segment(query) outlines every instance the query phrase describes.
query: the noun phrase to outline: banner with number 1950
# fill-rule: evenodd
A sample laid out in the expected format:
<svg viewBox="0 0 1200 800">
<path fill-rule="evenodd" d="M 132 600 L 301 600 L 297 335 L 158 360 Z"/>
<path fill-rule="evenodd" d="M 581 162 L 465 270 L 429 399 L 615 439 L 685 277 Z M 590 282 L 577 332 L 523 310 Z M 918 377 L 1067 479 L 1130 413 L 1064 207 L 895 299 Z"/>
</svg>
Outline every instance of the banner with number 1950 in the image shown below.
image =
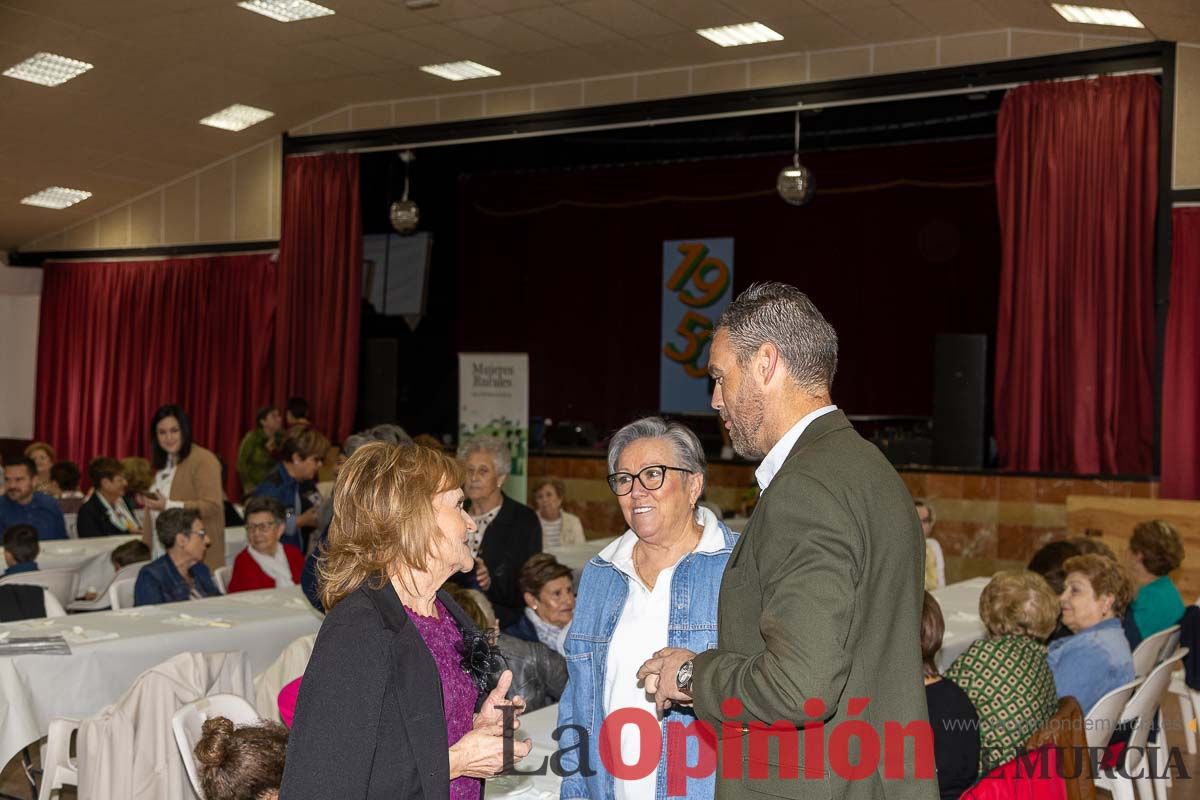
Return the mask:
<svg viewBox="0 0 1200 800">
<path fill-rule="evenodd" d="M 711 411 L 707 370 L 710 341 L 716 321 L 729 302 L 732 294 L 734 243 L 732 238 L 666 240 L 663 245 L 663 270 L 660 366 L 660 409 L 665 412 L 688 413 Z"/>
</svg>

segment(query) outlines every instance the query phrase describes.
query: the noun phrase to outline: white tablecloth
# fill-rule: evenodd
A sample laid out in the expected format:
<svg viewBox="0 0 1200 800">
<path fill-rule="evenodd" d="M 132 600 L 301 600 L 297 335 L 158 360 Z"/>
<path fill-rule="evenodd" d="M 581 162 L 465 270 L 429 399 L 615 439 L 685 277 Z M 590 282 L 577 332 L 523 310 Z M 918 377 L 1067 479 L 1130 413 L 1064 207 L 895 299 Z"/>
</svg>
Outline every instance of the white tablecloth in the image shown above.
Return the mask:
<svg viewBox="0 0 1200 800">
<path fill-rule="evenodd" d="M 322 619 L 304 598 L 298 586 L 236 594 L 224 597 L 50 619 L 0 624 L 0 632 L 12 637 L 52 635 L 67 632 L 71 655 L 0 656 L 0 766 L 29 744 L 45 736 L 53 716 L 81 717 L 91 715 L 118 699 L 140 673 L 180 652 L 246 651 L 255 672 L 261 672 L 296 638 L 318 632 Z M 86 637 L 115 633 L 117 637 L 80 644 L 70 642 L 77 625 Z M 225 620 L 231 627 L 215 627 L 205 623 L 214 619 Z"/>
<path fill-rule="evenodd" d="M 984 637 L 986 632 L 978 611 L 980 595 L 991 579 L 987 577 L 979 577 L 949 585 L 931 592 L 941 607 L 945 625 L 942 650 L 938 654 L 937 661 L 939 668 L 944 670 L 975 641 Z"/>
<path fill-rule="evenodd" d="M 90 591 L 100 591 L 109 584 L 114 574 L 110 559 L 111 551 L 121 545 L 139 538 L 135 536 L 123 535 L 74 539 L 52 540 L 39 542 L 40 550 L 37 560 L 40 569 L 75 569 L 80 573 L 79 588 L 80 594 Z"/>
<path fill-rule="evenodd" d="M 485 798 L 519 798 L 523 800 L 557 800 L 562 779 L 551 771 L 549 759 L 557 751 L 557 744 L 551 736 L 557 724 L 558 708 L 556 704 L 522 715 L 519 736 L 526 735 L 533 740 L 534 746 L 529 755 L 517 765 L 517 770 L 530 771 L 540 768 L 545 761 L 546 775 L 505 776 L 485 782 Z"/>
</svg>

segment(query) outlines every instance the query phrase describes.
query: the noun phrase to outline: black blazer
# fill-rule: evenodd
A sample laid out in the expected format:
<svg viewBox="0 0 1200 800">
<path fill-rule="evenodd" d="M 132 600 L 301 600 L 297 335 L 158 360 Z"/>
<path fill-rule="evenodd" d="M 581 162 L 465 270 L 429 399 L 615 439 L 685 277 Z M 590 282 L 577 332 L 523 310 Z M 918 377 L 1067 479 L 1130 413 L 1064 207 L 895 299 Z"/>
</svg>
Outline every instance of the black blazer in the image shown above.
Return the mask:
<svg viewBox="0 0 1200 800">
<path fill-rule="evenodd" d="M 106 510 L 97 492 L 93 492 L 87 501 L 83 503 L 79 510 L 77 520 L 77 529 L 79 538 L 121 535 L 128 535 L 129 531 L 122 530 L 113 524 L 109 518 Z M 137 512 L 130 506 L 125 498 L 120 498 L 118 502 L 125 503 L 134 519 L 138 519 Z"/>
<path fill-rule="evenodd" d="M 525 605 L 519 586 L 520 571 L 527 560 L 542 550 L 542 534 L 540 522 L 533 510 L 503 494 L 502 504 L 497 516 L 486 528 L 479 553 L 490 573 L 491 584 L 486 593 L 494 608 L 502 630 L 514 624 L 522 616 Z"/>
<path fill-rule="evenodd" d="M 443 709 L 442 685 L 435 661 L 390 583 L 377 590 L 365 585 L 343 599 L 325 616 L 301 685 L 289 739 L 280 800 L 372 799 L 376 798 L 436 800 L 449 798 L 449 747 Z M 463 630 L 475 630 L 474 624 L 444 591 L 437 595 Z"/>
</svg>

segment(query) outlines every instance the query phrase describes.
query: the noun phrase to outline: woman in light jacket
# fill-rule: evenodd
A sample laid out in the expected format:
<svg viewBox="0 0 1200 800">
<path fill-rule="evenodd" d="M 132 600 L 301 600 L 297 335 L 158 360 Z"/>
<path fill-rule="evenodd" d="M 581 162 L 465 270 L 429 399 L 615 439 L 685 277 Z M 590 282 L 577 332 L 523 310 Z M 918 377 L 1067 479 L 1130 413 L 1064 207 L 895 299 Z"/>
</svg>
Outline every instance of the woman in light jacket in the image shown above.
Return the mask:
<svg viewBox="0 0 1200 800">
<path fill-rule="evenodd" d="M 568 727 L 559 743 L 565 777 L 561 790 L 561 798 L 666 798 L 667 726 L 673 722 L 687 725 L 696 719 L 691 708 L 672 706 L 660 721 L 662 741 L 657 770 L 640 780 L 619 780 L 606 770 L 600 755 L 600 727 L 606 716 L 621 708 L 639 709 L 655 718 L 655 702 L 637 679 L 637 671 L 657 650 L 670 646 L 702 652 L 716 645 L 718 597 L 722 574 L 737 537 L 709 511 L 697 505 L 706 480 L 706 460 L 698 438 L 687 427 L 650 416 L 623 427 L 611 440 L 608 457 L 610 487 L 616 496 L 630 529 L 586 565 L 565 646 L 569 680 L 559 705 L 559 726 L 579 725 L 586 729 L 590 778 L 578 773 L 578 733 Z M 636 725 L 623 726 L 620 747 L 623 763 L 639 762 L 639 734 Z M 688 780 L 684 796 L 712 797 L 716 775 Z M 687 764 L 702 763 L 698 737 L 687 738 Z"/>
<path fill-rule="evenodd" d="M 153 522 L 158 513 L 169 508 L 184 508 L 198 512 L 211 544 L 203 560 L 212 571 L 225 565 L 224 513 L 220 463 L 213 453 L 193 442 L 190 421 L 183 409 L 171 403 L 158 408 L 151 421 L 152 463 L 156 473 L 151 492 L 138 495 L 140 503 L 150 513 L 143 526 L 147 543 L 154 548 L 156 543 L 150 541 L 150 532 L 154 530 Z"/>
</svg>

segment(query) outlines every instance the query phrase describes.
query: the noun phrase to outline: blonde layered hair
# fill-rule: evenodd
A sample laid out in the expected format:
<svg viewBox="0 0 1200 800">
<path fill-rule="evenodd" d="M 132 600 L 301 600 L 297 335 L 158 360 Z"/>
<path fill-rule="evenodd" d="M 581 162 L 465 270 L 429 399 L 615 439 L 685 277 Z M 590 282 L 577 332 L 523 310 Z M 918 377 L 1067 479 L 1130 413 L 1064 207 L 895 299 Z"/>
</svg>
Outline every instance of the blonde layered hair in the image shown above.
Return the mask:
<svg viewBox="0 0 1200 800">
<path fill-rule="evenodd" d="M 1025 635 L 1044 641 L 1056 626 L 1059 609 L 1058 601 L 1049 585 L 1043 577 L 1033 572 L 1023 571 L 1002 571 L 995 574 L 980 596 L 979 605 L 980 615 L 989 635 L 994 637 L 1006 635 Z"/>
<path fill-rule="evenodd" d="M 321 598 L 327 611 L 369 580 L 377 589 L 401 568 L 426 572 L 435 549 L 438 530 L 433 500 L 437 494 L 462 486 L 464 478 L 462 467 L 446 455 L 421 446 L 397 446 L 379 441 L 360 446 L 341 468 L 333 493 L 333 516 L 326 544 L 317 562 Z"/>
</svg>

